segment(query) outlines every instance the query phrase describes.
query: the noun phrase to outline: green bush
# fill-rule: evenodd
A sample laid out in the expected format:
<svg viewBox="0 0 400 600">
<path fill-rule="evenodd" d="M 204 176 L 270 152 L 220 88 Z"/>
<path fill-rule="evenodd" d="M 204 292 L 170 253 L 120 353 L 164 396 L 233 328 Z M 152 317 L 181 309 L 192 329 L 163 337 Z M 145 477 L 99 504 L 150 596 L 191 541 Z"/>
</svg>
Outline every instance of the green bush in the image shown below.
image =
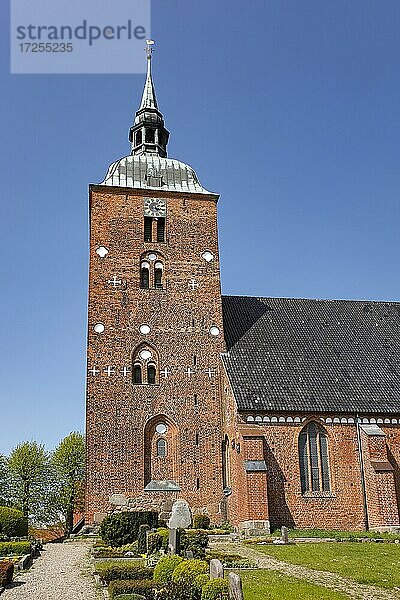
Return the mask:
<svg viewBox="0 0 400 600">
<path fill-rule="evenodd" d="M 172 575 L 172 580 L 179 588 L 186 599 L 191 600 L 195 598 L 196 592 L 194 586 L 194 582 L 197 576 L 201 574 L 208 573 L 209 566 L 206 561 L 195 559 L 191 559 L 187 560 L 183 560 L 175 569 Z"/>
<path fill-rule="evenodd" d="M 0 534 L 9 537 L 23 537 L 27 536 L 28 532 L 28 522 L 21 511 L 13 508 L 8 507 L 0 506 Z"/>
<path fill-rule="evenodd" d="M 149 555 L 157 553 L 162 547 L 162 542 L 163 542 L 162 538 L 160 534 L 156 533 L 149 532 L 147 535 L 147 554 Z"/>
<path fill-rule="evenodd" d="M 202 514 L 196 514 L 193 519 L 193 528 L 196 529 L 202 529 L 206 530 L 209 529 L 210 525 L 210 519 L 208 515 Z"/>
<path fill-rule="evenodd" d="M 159 586 L 154 580 L 143 580 L 116 580 L 109 583 L 108 590 L 110 600 L 118 599 L 123 594 L 135 594 L 144 596 L 146 600 L 155 600 L 155 593 Z"/>
<path fill-rule="evenodd" d="M 171 581 L 173 573 L 176 568 L 183 560 L 180 556 L 175 555 L 173 556 L 166 556 L 160 559 L 154 570 L 153 579 L 158 582 L 162 584 L 167 584 Z"/>
<path fill-rule="evenodd" d="M 194 558 L 203 559 L 205 556 L 205 550 L 208 545 L 208 535 L 206 532 L 197 530 L 189 530 L 185 531 L 181 531 L 180 544 L 182 552 L 188 551 L 192 551 Z"/>
<path fill-rule="evenodd" d="M 129 561 L 109 561 L 98 563 L 95 568 L 97 573 L 103 582 L 108 583 L 115 580 L 143 580 L 152 578 L 153 574 L 153 569 L 143 566 L 143 564 L 132 563 Z"/>
<path fill-rule="evenodd" d="M 228 600 L 229 596 L 229 588 L 227 580 L 220 578 L 215 578 L 206 583 L 202 589 L 201 600 Z"/>
<path fill-rule="evenodd" d="M 165 528 L 161 527 L 157 529 L 157 533 L 161 536 L 162 540 L 162 547 L 165 551 L 166 550 L 168 549 L 169 539 L 169 532 L 168 528 Z"/>
<path fill-rule="evenodd" d="M 107 516 L 102 522 L 100 528 L 100 533 L 103 540 L 109 545 L 113 547 L 119 547 L 133 542 L 137 540 L 140 525 L 146 524 L 151 528 L 157 527 L 158 521 L 158 513 L 150 511 L 141 511 L 139 512 L 123 512 Z"/>
<path fill-rule="evenodd" d="M 202 589 L 206 583 L 210 582 L 210 578 L 208 574 L 204 573 L 197 576 L 194 581 L 193 585 L 199 597 L 200 597 Z"/>
<path fill-rule="evenodd" d="M 12 561 L 0 561 L 0 587 L 4 587 L 12 582 L 13 575 L 14 571 L 14 565 Z"/>
<path fill-rule="evenodd" d="M 147 552 L 147 533 L 150 529 L 149 525 L 145 524 L 143 524 L 139 526 L 138 535 L 138 553 L 141 554 L 146 554 Z"/>
<path fill-rule="evenodd" d="M 0 556 L 24 555 L 31 553 L 31 542 L 0 542 Z"/>
</svg>

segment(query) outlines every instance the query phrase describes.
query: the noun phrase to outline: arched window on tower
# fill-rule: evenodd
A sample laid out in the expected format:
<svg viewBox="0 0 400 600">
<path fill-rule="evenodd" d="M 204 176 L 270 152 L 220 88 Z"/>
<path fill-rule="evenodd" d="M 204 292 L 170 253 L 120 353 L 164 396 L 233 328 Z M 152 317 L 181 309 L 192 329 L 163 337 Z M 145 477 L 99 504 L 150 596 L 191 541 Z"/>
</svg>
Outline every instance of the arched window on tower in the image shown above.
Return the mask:
<svg viewBox="0 0 400 600">
<path fill-rule="evenodd" d="M 304 427 L 299 436 L 299 456 L 300 468 L 301 486 L 302 494 L 307 492 L 330 491 L 330 482 L 328 452 L 328 441 L 326 432 L 322 427 L 313 421 L 312 421 Z"/>
<path fill-rule="evenodd" d="M 145 137 L 145 142 L 148 143 L 154 143 L 155 141 L 155 130 L 151 128 L 146 128 Z"/>
<path fill-rule="evenodd" d="M 163 265 L 160 261 L 156 261 L 154 267 L 154 285 L 156 289 L 162 289 L 163 287 Z"/>
<path fill-rule="evenodd" d="M 155 384 L 156 382 L 156 369 L 154 365 L 153 364 L 149 364 L 147 368 L 147 383 L 150 384 Z"/>
<path fill-rule="evenodd" d="M 165 218 L 163 217 L 158 217 L 157 222 L 157 241 L 160 242 L 164 242 L 165 240 Z"/>
<path fill-rule="evenodd" d="M 160 457 L 166 457 L 167 455 L 167 444 L 165 439 L 161 438 L 157 440 L 157 456 Z"/>
<path fill-rule="evenodd" d="M 133 383 L 136 384 L 141 384 L 142 382 L 142 369 L 141 365 L 137 364 L 136 363 L 133 367 Z"/>
<path fill-rule="evenodd" d="M 146 344 L 142 344 L 136 348 L 132 354 L 132 380 L 133 384 L 147 384 L 154 385 L 158 383 L 159 362 L 157 353 L 154 348 Z"/>
<path fill-rule="evenodd" d="M 139 130 L 136 134 L 136 139 L 135 137 L 136 143 L 136 145 L 140 145 L 142 142 L 142 132 L 140 131 Z"/>
<path fill-rule="evenodd" d="M 143 261 L 141 262 L 140 283 L 140 287 L 144 289 L 148 289 L 150 284 L 149 270 L 150 266 L 148 262 L 147 261 Z"/>
</svg>

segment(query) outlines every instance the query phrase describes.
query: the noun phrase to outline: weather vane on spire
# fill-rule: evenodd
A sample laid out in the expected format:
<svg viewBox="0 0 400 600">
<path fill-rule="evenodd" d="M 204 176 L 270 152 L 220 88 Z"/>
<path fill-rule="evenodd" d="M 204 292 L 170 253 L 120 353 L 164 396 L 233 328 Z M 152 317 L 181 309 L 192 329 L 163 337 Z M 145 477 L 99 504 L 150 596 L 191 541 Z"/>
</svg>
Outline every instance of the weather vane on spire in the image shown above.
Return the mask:
<svg viewBox="0 0 400 600">
<path fill-rule="evenodd" d="M 146 40 L 146 51 L 147 57 L 150 61 L 152 57 L 153 47 L 155 43 L 154 40 Z"/>
</svg>

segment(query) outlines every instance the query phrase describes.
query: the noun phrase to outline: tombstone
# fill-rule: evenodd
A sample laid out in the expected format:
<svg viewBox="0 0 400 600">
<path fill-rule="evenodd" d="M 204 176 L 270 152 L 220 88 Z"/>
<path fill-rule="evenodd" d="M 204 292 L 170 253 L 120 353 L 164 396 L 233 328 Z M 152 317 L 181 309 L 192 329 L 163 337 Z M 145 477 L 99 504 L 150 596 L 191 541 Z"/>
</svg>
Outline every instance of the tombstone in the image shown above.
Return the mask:
<svg viewBox="0 0 400 600">
<path fill-rule="evenodd" d="M 169 529 L 169 533 L 168 550 L 171 555 L 179 554 L 180 548 L 180 537 L 179 532 L 177 529 L 173 528 L 174 529 Z"/>
<path fill-rule="evenodd" d="M 178 529 L 184 529 L 190 526 L 191 522 L 191 515 L 188 503 L 184 500 L 176 500 L 172 507 L 172 513 L 167 525 L 169 529 L 169 542 L 168 546 L 170 554 L 179 554 L 179 534 Z"/>
<path fill-rule="evenodd" d="M 210 562 L 210 579 L 219 578 L 223 578 L 224 574 L 224 571 L 223 566 L 220 560 L 216 559 L 212 559 Z"/>
<path fill-rule="evenodd" d="M 281 529 L 281 539 L 284 544 L 288 544 L 289 542 L 288 533 L 288 529 L 286 526 L 282 526 Z"/>
<path fill-rule="evenodd" d="M 190 509 L 188 503 L 184 500 L 178 500 L 173 503 L 171 516 L 166 526 L 170 529 L 184 529 L 190 526 L 192 521 L 191 516 Z"/>
<path fill-rule="evenodd" d="M 228 576 L 229 594 L 229 600 L 244 600 L 243 592 L 242 587 L 242 582 L 240 577 L 237 573 L 230 572 Z"/>
<path fill-rule="evenodd" d="M 193 551 L 189 550 L 186 550 L 185 555 L 187 559 L 193 559 L 194 557 Z"/>
</svg>

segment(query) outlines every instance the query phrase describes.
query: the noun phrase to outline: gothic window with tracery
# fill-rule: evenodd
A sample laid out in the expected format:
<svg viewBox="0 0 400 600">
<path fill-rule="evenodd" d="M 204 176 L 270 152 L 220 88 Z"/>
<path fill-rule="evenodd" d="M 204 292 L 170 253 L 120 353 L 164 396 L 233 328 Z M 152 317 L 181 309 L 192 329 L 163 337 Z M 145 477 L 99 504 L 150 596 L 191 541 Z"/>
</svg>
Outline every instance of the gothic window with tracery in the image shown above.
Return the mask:
<svg viewBox="0 0 400 600">
<path fill-rule="evenodd" d="M 302 495 L 307 492 L 330 491 L 329 459 L 328 456 L 328 442 L 327 435 L 324 429 L 316 423 L 312 421 L 303 428 L 300 434 L 298 443 L 299 449 L 300 473 Z"/>
</svg>

